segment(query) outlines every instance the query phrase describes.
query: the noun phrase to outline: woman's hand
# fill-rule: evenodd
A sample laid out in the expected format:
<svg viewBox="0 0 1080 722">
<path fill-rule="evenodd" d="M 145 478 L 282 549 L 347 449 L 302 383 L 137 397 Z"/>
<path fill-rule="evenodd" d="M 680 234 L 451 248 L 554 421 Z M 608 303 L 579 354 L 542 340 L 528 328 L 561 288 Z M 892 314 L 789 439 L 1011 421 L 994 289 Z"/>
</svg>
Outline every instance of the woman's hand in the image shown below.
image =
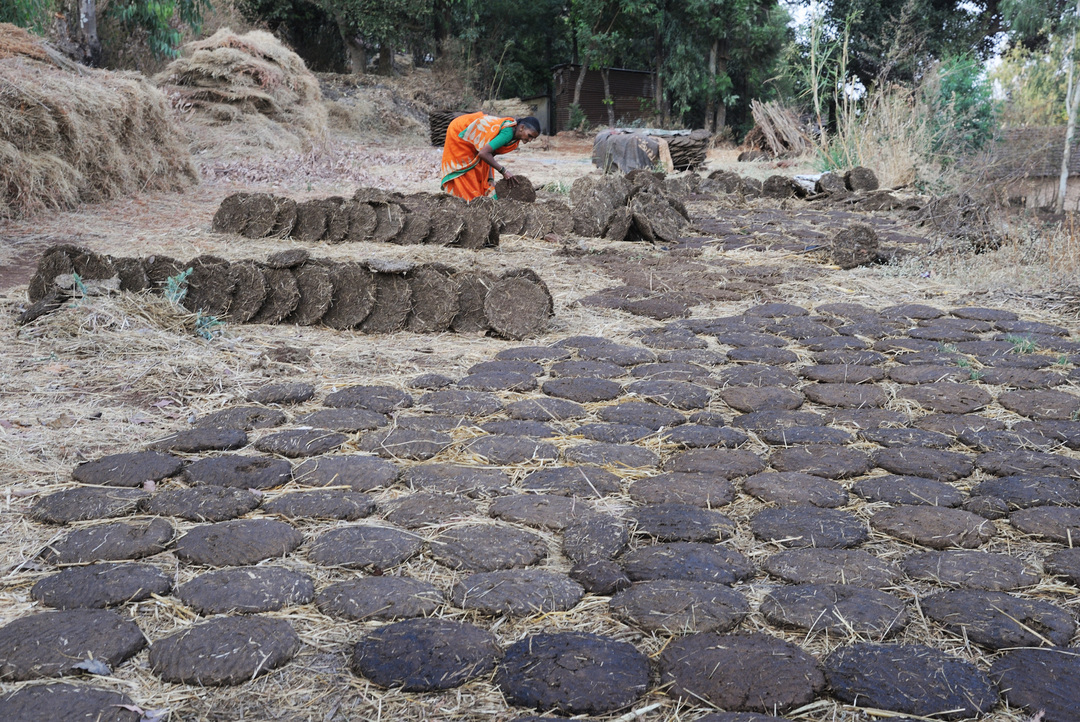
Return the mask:
<svg viewBox="0 0 1080 722">
<path fill-rule="evenodd" d="M 502 175 L 505 180 L 511 180 L 514 176 L 509 169 L 504 166 L 501 171 Z"/>
</svg>

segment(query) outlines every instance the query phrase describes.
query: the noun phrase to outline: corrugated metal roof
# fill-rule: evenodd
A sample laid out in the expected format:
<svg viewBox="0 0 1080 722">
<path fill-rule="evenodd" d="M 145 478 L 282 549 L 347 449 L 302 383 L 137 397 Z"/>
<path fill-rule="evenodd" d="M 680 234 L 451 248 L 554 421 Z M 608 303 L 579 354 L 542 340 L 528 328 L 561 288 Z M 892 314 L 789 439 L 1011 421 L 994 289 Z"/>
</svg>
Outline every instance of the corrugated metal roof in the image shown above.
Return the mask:
<svg viewBox="0 0 1080 722">
<path fill-rule="evenodd" d="M 994 178 L 1018 177 L 1058 177 L 1060 173 L 1066 127 L 1036 127 L 1008 129 L 1003 132 L 990 153 L 990 173 Z M 1074 138 L 1070 156 L 1069 171 L 1070 176 L 1080 175 L 1080 132 Z"/>
</svg>

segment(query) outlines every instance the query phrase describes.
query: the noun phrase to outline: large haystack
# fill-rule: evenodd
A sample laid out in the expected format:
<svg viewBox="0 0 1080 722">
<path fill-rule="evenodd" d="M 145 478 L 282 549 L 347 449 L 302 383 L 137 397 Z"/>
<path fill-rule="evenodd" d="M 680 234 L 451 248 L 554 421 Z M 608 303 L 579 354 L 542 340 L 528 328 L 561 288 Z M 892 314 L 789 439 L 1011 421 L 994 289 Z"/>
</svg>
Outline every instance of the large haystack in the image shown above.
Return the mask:
<svg viewBox="0 0 1080 722">
<path fill-rule="evenodd" d="M 170 96 L 177 108 L 188 112 L 192 132 L 192 152 L 213 157 L 249 155 L 253 152 L 306 151 L 325 134 L 327 114 L 317 80 L 298 55 L 287 49 L 271 34 L 259 30 L 239 35 L 223 28 L 207 39 L 190 43 L 183 47 L 184 57 L 176 60 L 153 79 Z"/>
<path fill-rule="evenodd" d="M 51 208 L 63 208 L 146 190 L 179 190 L 197 181 L 187 148 L 176 140 L 179 135 L 164 95 L 138 74 L 109 72 L 73 66 L 28 33 L 12 25 L 0 24 L 0 218 L 20 217 Z"/>
</svg>

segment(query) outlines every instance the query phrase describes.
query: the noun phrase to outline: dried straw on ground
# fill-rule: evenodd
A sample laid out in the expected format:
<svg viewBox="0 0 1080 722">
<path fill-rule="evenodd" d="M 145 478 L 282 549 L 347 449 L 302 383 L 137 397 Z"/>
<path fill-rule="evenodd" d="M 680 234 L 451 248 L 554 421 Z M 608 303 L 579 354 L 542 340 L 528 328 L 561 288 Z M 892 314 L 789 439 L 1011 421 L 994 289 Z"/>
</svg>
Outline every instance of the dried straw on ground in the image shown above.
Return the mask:
<svg viewBox="0 0 1080 722">
<path fill-rule="evenodd" d="M 74 73 L 56 66 L 48 49 L 23 30 L 0 23 L 0 190 L 0 218 L 22 217 L 45 209 L 70 207 L 82 202 L 95 202 L 147 190 L 179 190 L 195 182 L 196 175 L 186 148 L 176 140 L 179 134 L 162 93 L 138 75 L 79 68 Z"/>
<path fill-rule="evenodd" d="M 323 138 L 327 124 L 327 112 L 317 80 L 298 55 L 287 49 L 271 34 L 259 30 L 239 35 L 226 28 L 203 40 L 189 43 L 182 48 L 183 55 L 153 79 L 172 99 L 176 107 L 188 113 L 187 121 L 193 132 L 192 152 L 218 156 L 243 156 L 254 148 L 273 151 L 306 151 Z"/>
</svg>

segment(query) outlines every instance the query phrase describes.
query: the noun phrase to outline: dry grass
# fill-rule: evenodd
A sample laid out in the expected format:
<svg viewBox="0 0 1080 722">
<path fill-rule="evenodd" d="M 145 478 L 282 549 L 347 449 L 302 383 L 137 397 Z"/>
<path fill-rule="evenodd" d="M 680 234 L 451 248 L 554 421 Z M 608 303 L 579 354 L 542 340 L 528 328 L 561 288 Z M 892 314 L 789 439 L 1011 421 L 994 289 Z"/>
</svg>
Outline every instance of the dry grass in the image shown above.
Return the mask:
<svg viewBox="0 0 1080 722">
<path fill-rule="evenodd" d="M 252 31 L 240 36 L 224 27 L 207 39 L 188 43 L 182 49 L 184 56 L 171 63 L 153 79 L 169 96 L 191 131 L 193 154 L 214 158 L 250 156 L 257 153 L 309 150 L 325 136 L 327 116 L 317 80 L 297 55 L 283 46 L 275 37 L 264 31 Z"/>
<path fill-rule="evenodd" d="M 913 257 L 880 269 L 883 275 L 907 278 L 931 278 L 945 284 L 962 286 L 984 303 L 1020 304 L 1027 308 L 1051 311 L 1073 318 L 1080 316 L 1080 285 L 1076 281 L 1080 268 L 1080 228 L 1075 217 L 1071 215 L 1061 222 L 1038 224 L 1017 217 L 1000 223 L 1005 241 L 996 249 L 979 250 L 965 243 L 943 241 L 931 254 Z"/>
<path fill-rule="evenodd" d="M 935 156 L 931 126 L 931 114 L 919 91 L 891 84 L 871 90 L 858 113 L 851 111 L 840 114 L 838 134 L 831 141 L 825 153 L 842 167 L 860 165 L 873 168 L 883 188 L 916 185 L 923 187 L 934 187 L 942 185 L 946 176 Z"/>
<path fill-rule="evenodd" d="M 0 59 L 0 189 L 0 218 L 25 216 L 48 209 L 69 208 L 81 202 L 94 202 L 145 191 L 178 191 L 192 184 L 196 177 L 186 148 L 177 139 L 179 134 L 163 94 L 139 75 L 82 69 L 77 74 L 23 56 Z"/>
<path fill-rule="evenodd" d="M 47 59 L 48 55 L 39 40 L 23 29 L 8 23 L 0 23 L 0 60 L 19 56 L 42 61 Z"/>
</svg>

